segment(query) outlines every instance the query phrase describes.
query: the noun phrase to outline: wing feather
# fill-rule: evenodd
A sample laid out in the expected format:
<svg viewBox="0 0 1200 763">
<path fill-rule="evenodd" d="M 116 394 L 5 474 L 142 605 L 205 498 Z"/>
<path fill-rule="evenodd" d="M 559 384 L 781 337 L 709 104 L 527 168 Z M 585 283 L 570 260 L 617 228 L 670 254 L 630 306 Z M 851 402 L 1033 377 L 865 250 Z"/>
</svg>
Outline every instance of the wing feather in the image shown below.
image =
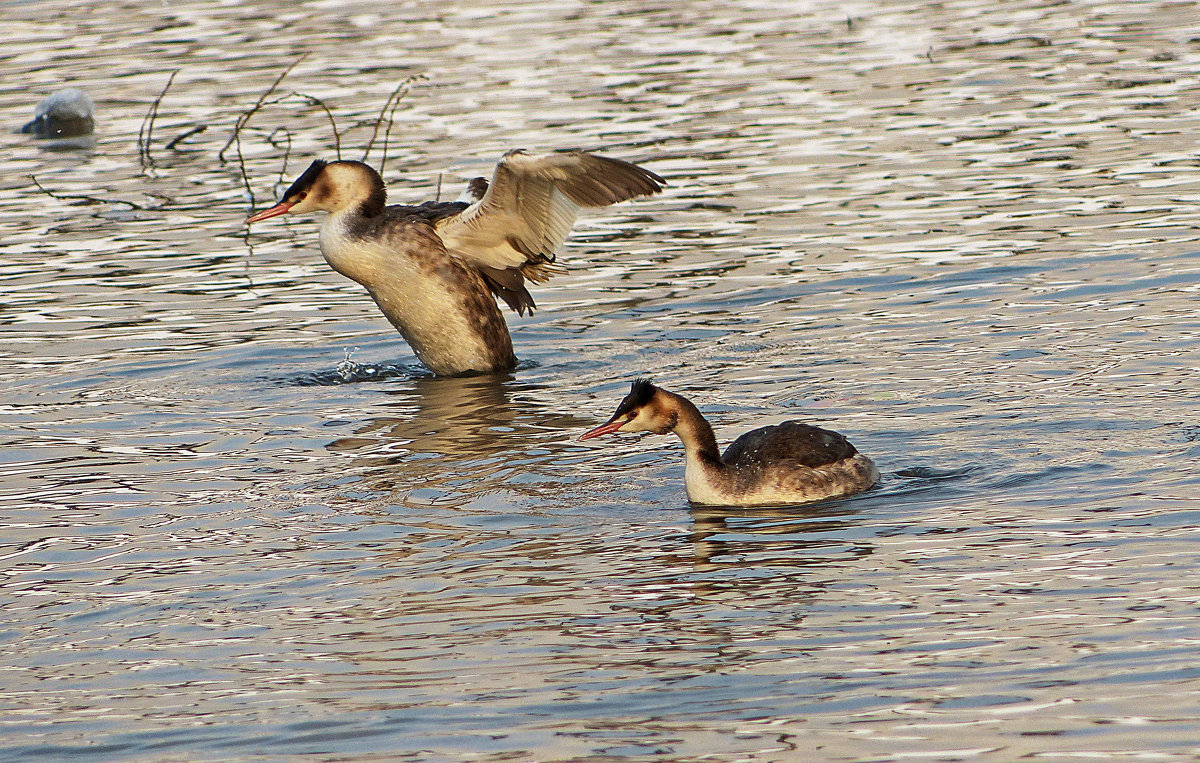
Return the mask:
<svg viewBox="0 0 1200 763">
<path fill-rule="evenodd" d="M 568 235 L 580 208 L 604 206 L 661 191 L 665 181 L 655 173 L 628 162 L 579 151 L 534 155 L 518 150 L 508 152 L 497 165 L 491 182 L 483 196 L 460 214 L 438 222 L 438 231 L 448 251 L 469 264 L 499 269 L 532 267 L 533 272 L 549 277 L 551 269 L 537 267 L 554 260 L 555 252 Z"/>
</svg>

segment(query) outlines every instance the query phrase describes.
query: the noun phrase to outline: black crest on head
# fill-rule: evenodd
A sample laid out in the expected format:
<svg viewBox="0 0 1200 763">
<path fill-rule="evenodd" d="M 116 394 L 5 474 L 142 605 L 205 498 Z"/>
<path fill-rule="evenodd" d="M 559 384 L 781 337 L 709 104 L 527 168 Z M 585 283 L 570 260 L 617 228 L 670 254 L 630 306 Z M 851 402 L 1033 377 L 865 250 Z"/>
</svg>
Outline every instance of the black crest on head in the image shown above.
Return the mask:
<svg viewBox="0 0 1200 763">
<path fill-rule="evenodd" d="M 658 390 L 647 378 L 638 378 L 632 383 L 630 391 L 620 404 L 614 416 L 619 416 L 648 404 Z"/>
<path fill-rule="evenodd" d="M 313 162 L 293 183 L 284 194 L 283 199 L 287 199 L 306 191 L 310 188 L 327 165 L 325 160 L 318 159 Z"/>
</svg>

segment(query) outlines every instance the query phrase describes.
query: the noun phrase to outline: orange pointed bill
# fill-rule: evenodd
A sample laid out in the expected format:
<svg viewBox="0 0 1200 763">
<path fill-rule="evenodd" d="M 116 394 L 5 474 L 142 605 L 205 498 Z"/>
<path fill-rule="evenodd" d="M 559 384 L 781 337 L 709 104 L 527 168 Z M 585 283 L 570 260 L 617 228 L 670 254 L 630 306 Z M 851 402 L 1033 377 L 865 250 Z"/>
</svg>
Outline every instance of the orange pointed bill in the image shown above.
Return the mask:
<svg viewBox="0 0 1200 763">
<path fill-rule="evenodd" d="M 586 432 L 578 437 L 578 441 L 582 441 L 618 431 L 626 422 L 623 420 L 613 420 Z"/>
<path fill-rule="evenodd" d="M 288 202 L 284 201 L 274 206 L 254 214 L 245 221 L 246 224 L 254 223 L 263 220 L 282 215 L 288 212 L 297 202 L 295 201 Z"/>
</svg>

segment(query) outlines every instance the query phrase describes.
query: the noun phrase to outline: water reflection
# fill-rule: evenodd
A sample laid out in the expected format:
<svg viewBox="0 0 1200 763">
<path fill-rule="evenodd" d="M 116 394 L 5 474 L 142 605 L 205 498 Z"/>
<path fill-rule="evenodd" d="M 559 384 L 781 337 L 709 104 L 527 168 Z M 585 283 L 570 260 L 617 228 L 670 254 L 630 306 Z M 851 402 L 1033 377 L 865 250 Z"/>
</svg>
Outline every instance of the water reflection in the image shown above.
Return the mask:
<svg viewBox="0 0 1200 763">
<path fill-rule="evenodd" d="M 488 375 L 472 377 L 434 377 L 413 379 L 406 389 L 390 390 L 386 393 L 391 399 L 386 406 L 396 414 L 374 418 L 356 428 L 354 437 L 341 438 L 330 443 L 330 450 L 358 450 L 376 448 L 382 443 L 404 446 L 403 456 L 384 456 L 385 462 L 396 463 L 411 454 L 438 455 L 457 460 L 488 455 L 504 447 L 503 438 L 510 430 L 515 414 L 512 400 L 514 392 L 522 387 L 511 375 Z"/>
<path fill-rule="evenodd" d="M 540 385 L 521 381 L 509 373 L 463 377 L 417 377 L 402 387 L 384 392 L 390 400 L 383 406 L 390 414 L 372 417 L 355 427 L 353 436 L 338 438 L 326 446 L 332 451 L 359 453 L 354 468 L 364 474 L 366 488 L 377 490 L 411 489 L 416 485 L 456 494 L 493 489 L 514 490 L 536 496 L 555 487 L 541 482 L 542 468 L 553 462 L 555 452 L 541 443 L 561 438 L 561 433 L 577 431 L 591 420 L 562 409 L 560 403 Z"/>
<path fill-rule="evenodd" d="M 585 760 L 646 754 L 675 759 L 893 759 L 994 749 L 996 759 L 1124 754 L 1185 759 L 1195 746 L 1195 590 L 1200 450 L 1195 426 L 1197 49 L 1192 6 L 1179 3 L 872 3 L 846 14 L 832 3 L 405 3 L 357 8 L 333 25 L 328 4 L 102 4 L 55 24 L 63 8 L 34 0 L 10 15 L 9 126 L 26 121 L 34 98 L 80 76 L 104 109 L 96 151 L 47 152 L 47 141 L 1 131 L 11 164 L 0 189 L 4 339 L 4 490 L 6 675 L 0 702 L 11 710 L 0 758 L 213 758 L 268 756 Z M 432 380 L 403 367 L 294 379 L 320 349 L 372 342 L 371 357 L 394 357 L 398 340 L 353 284 L 328 271 L 309 236 L 256 237 L 252 259 L 237 232 L 252 202 L 238 162 L 218 159 L 237 119 L 301 51 L 309 54 L 277 89 L 318 94 L 337 114 L 348 157 L 397 81 L 418 71 L 436 75 L 404 99 L 390 140 L 388 174 L 413 187 L 394 201 L 430 198 L 447 166 L 469 178 L 507 148 L 595 148 L 643 158 L 672 181 L 671 193 L 629 210 L 583 218 L 562 257 L 572 271 L 540 287 L 540 313 L 512 324 L 520 356 L 542 362 L 510 377 Z M 882 487 L 849 501 L 789 510 L 686 507 L 677 450 L 640 442 L 583 452 L 568 445 L 639 371 L 699 390 L 732 423 L 804 409 L 854 435 L 889 474 Z M 265 104 L 242 132 L 246 175 L 266 181 L 291 157 L 334 154 L 327 114 L 294 99 Z M 159 113 L 154 172 L 144 173 L 132 148 L 164 75 L 105 41 L 134 40 L 180 76 Z"/>
<path fill-rule="evenodd" d="M 856 532 L 854 501 L 839 501 L 816 506 L 780 508 L 776 507 L 755 507 L 747 508 L 692 506 L 693 525 L 690 540 L 697 570 L 776 567 L 793 568 L 829 565 L 871 555 L 874 546 Z"/>
</svg>

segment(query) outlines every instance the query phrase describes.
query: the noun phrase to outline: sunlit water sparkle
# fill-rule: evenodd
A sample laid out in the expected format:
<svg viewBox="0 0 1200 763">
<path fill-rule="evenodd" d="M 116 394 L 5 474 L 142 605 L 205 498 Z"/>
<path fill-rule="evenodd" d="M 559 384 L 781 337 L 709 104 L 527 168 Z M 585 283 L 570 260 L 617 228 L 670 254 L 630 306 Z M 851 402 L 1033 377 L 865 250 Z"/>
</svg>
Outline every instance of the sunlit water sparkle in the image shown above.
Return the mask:
<svg viewBox="0 0 1200 763">
<path fill-rule="evenodd" d="M 55 152 L 23 135 L 2 133 L 8 162 L 0 181 L 0 524 L 0 759 L 136 760 L 326 759 L 575 760 L 1195 759 L 1200 754 L 1198 353 L 1200 50 L 1195 3 L 765 3 L 272 3 L 215 5 L 188 1 L 86 8 L 44 1 L 6 6 L 0 113 L 15 130 L 42 96 L 68 84 L 88 91 L 98 106 L 95 148 Z M 280 88 L 322 98 L 338 117 L 343 155 L 357 157 L 389 92 L 416 73 L 390 136 L 386 174 L 395 202 L 452 196 L 509 148 L 589 148 L 643 163 L 671 181 L 665 195 L 584 215 L 561 255 L 571 272 L 535 289 L 539 312 L 509 321 L 521 366 L 502 378 L 436 379 L 426 372 L 362 292 L 320 261 L 314 220 L 271 220 L 248 233 L 241 221 L 314 158 L 335 153 L 327 115 L 297 97 L 262 108 L 242 135 L 251 199 L 236 163 L 217 160 L 237 118 L 303 53 Z M 749 428 L 796 417 L 842 431 L 879 463 L 884 479 L 870 494 L 801 509 L 720 510 L 686 503 L 680 444 L 664 437 L 576 443 L 643 373 L 693 398 L 726 441 Z M 177 68 L 155 123 L 151 168 L 138 163 L 138 132 L 147 109 Z"/>
</svg>

